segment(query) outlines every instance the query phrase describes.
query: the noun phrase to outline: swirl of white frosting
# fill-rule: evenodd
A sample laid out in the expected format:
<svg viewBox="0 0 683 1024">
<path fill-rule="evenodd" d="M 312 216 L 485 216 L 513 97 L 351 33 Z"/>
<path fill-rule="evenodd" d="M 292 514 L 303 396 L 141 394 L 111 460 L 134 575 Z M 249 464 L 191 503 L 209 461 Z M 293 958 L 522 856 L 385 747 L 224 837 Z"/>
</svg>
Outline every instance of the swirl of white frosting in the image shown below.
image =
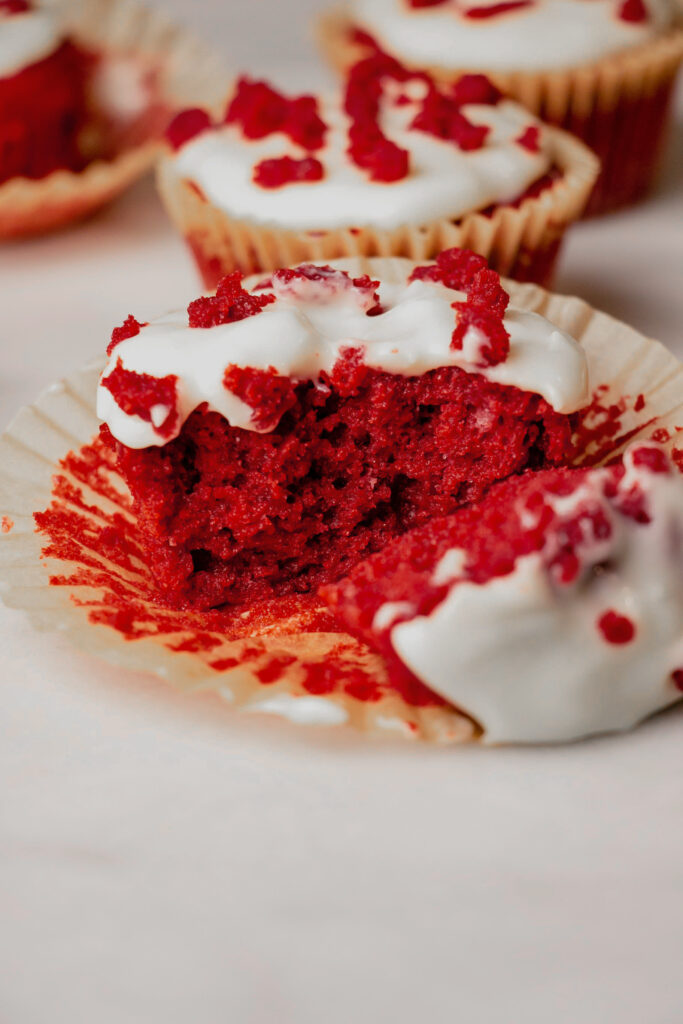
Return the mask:
<svg viewBox="0 0 683 1024">
<path fill-rule="evenodd" d="M 584 570 L 574 584 L 560 586 L 553 581 L 541 553 L 520 558 L 513 572 L 480 585 L 460 580 L 429 616 L 417 616 L 393 627 L 390 640 L 400 658 L 426 685 L 472 715 L 484 729 L 484 742 L 498 743 L 567 741 L 602 732 L 625 730 L 682 697 L 671 674 L 683 667 L 683 478 L 679 473 L 661 474 L 633 464 L 631 454 L 641 444 L 634 444 L 624 458 L 628 470 L 618 489 L 624 496 L 634 484 L 644 493 L 650 522 L 643 523 L 620 513 L 601 496 L 600 470 L 594 471 L 579 490 L 561 502 L 579 504 L 586 498 L 598 503 L 612 525 L 612 536 L 580 551 Z M 635 624 L 635 637 L 627 644 L 608 643 L 596 625 L 606 610 L 615 610 Z M 447 555 L 457 577 L 464 553 L 454 550 Z M 392 606 L 382 606 L 387 618 L 390 622 Z"/>
<path fill-rule="evenodd" d="M 391 230 L 406 224 L 421 225 L 443 218 L 457 218 L 469 212 L 515 200 L 550 169 L 553 160 L 543 128 L 526 110 L 509 100 L 490 107 L 482 104 L 463 106 L 463 113 L 473 123 L 491 128 L 481 149 L 463 151 L 454 143 L 408 127 L 420 108 L 417 100 L 398 107 L 387 94 L 382 105 L 380 123 L 385 136 L 410 153 L 411 170 L 406 178 L 388 183 L 373 180 L 347 156 L 349 118 L 341 111 L 339 101 L 321 100 L 321 116 L 328 126 L 325 146 L 314 155 L 324 164 L 324 179 L 267 190 L 253 182 L 254 166 L 264 160 L 289 155 L 298 158 L 309 155 L 280 132 L 255 141 L 246 139 L 235 124 L 207 131 L 187 143 L 170 159 L 177 177 L 194 182 L 214 205 L 237 219 L 293 230 L 327 230 L 368 226 Z M 531 124 L 540 125 L 539 152 L 531 152 L 516 141 Z"/>
<path fill-rule="evenodd" d="M 6 78 L 16 74 L 25 68 L 47 57 L 58 48 L 64 38 L 54 14 L 44 9 L 32 9 L 25 12 L 17 13 L 0 12 L 0 78 Z"/>
<path fill-rule="evenodd" d="M 297 380 L 316 380 L 322 371 L 331 372 L 344 348 L 362 348 L 365 365 L 395 374 L 418 376 L 440 366 L 455 366 L 484 375 L 488 380 L 542 395 L 555 410 L 567 414 L 587 405 L 590 392 L 585 354 L 577 343 L 540 315 L 511 308 L 503 321 L 510 335 L 510 350 L 506 362 L 483 368 L 475 367 L 477 338 L 466 335 L 462 351 L 450 348 L 456 317 L 452 304 L 464 295 L 431 282 L 417 280 L 406 284 L 380 284 L 379 291 L 383 312 L 370 317 L 353 288 L 310 287 L 302 297 L 276 281 L 273 287 L 277 300 L 249 319 L 208 328 L 189 328 L 186 312 L 170 314 L 141 328 L 139 334 L 118 344 L 113 350 L 98 387 L 97 413 L 118 440 L 132 449 L 163 445 L 172 438 L 160 436 L 153 423 L 123 411 L 103 382 L 120 361 L 125 370 L 160 378 L 172 375 L 178 377 L 176 437 L 188 416 L 203 403 L 226 418 L 233 426 L 256 431 L 252 409 L 222 385 L 227 365 L 264 370 L 274 368 L 278 374 Z M 158 425 L 164 422 L 170 410 L 165 407 L 151 411 Z"/>
<path fill-rule="evenodd" d="M 619 0 L 535 0 L 527 6 L 485 18 L 469 18 L 463 13 L 470 9 L 496 5 L 499 0 L 457 0 L 433 7 L 413 8 L 403 0 L 351 0 L 350 11 L 354 23 L 371 34 L 387 53 L 416 65 L 495 72 L 546 70 L 589 63 L 652 38 L 673 23 L 674 7 L 671 0 L 644 0 L 649 17 L 642 21 L 628 21 L 618 16 Z"/>
</svg>

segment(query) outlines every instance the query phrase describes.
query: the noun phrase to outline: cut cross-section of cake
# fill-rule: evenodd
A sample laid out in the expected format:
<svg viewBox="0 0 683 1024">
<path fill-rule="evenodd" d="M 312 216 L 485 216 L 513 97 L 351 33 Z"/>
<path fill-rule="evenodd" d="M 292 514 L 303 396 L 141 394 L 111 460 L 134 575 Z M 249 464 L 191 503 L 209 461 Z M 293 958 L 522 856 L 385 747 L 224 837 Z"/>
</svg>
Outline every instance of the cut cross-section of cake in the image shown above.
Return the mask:
<svg viewBox="0 0 683 1024">
<path fill-rule="evenodd" d="M 495 485 L 481 501 L 400 537 L 323 593 L 342 624 L 383 655 L 393 679 L 418 681 L 473 716 L 490 742 L 545 742 L 575 739 L 589 734 L 630 728 L 650 714 L 680 699 L 683 680 L 683 479 L 662 448 L 652 443 L 634 442 L 620 461 L 601 469 L 559 468 L 518 476 Z"/>
<path fill-rule="evenodd" d="M 200 609 L 243 604 L 290 594 L 311 593 L 349 573 L 355 565 L 407 531 L 479 499 L 493 483 L 524 471 L 567 463 L 572 451 L 573 414 L 589 402 L 586 356 L 574 340 L 538 315 L 508 307 L 509 296 L 481 258 L 461 249 L 443 253 L 436 264 L 411 272 L 400 284 L 351 275 L 332 267 L 307 265 L 279 271 L 246 290 L 236 273 L 224 279 L 215 296 L 197 299 L 184 311 L 144 325 L 131 316 L 114 334 L 97 394 L 104 440 L 115 449 L 118 465 L 132 493 L 139 528 L 161 597 L 171 606 Z"/>
</svg>

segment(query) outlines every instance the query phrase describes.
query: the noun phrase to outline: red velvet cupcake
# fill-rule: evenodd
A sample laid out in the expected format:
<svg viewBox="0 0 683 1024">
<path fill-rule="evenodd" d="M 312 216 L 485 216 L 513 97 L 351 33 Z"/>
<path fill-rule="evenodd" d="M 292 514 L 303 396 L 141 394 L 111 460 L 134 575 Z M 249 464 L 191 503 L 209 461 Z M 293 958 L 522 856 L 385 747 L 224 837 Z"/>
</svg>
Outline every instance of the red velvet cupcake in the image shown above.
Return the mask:
<svg viewBox="0 0 683 1024">
<path fill-rule="evenodd" d="M 680 7 L 675 0 L 519 0 L 513 2 L 450 0 L 353 0 L 321 19 L 320 40 L 331 61 L 344 70 L 366 54 L 381 51 L 414 68 L 426 68 L 441 82 L 451 82 L 464 72 L 486 73 L 502 91 L 524 105 L 544 121 L 569 131 L 585 141 L 598 155 L 604 168 L 588 206 L 588 213 L 604 212 L 637 201 L 652 184 L 663 142 L 676 77 L 683 55 Z"/>
</svg>

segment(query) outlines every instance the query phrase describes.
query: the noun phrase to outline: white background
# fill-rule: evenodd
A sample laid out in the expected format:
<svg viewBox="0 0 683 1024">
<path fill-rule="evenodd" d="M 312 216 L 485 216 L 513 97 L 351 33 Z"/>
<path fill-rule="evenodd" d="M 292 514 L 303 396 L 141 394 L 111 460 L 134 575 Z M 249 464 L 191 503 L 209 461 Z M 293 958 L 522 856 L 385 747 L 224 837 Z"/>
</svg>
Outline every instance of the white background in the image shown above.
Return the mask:
<svg viewBox="0 0 683 1024">
<path fill-rule="evenodd" d="M 20 614 L 0 608 L 0 1021 L 5 1024 L 233 1024 L 453 1021 L 473 1024 L 679 1024 L 683 1017 L 683 803 L 680 708 L 628 735 L 554 749 L 440 749 L 364 739 L 342 731 L 306 730 L 263 718 L 240 716 L 212 701 L 181 699 L 150 678 L 122 673 L 74 652 L 57 636 L 34 635 Z M 130 312 L 146 318 L 186 302 L 199 291 L 194 270 L 146 182 L 98 218 L 70 232 L 0 250 L 0 422 L 4 423 L 47 384 L 103 350 L 110 330 Z M 683 352 L 683 126 L 679 126 L 659 192 L 638 210 L 577 227 L 572 234 L 557 279 L 557 291 L 575 292 Z M 315 87 L 324 74 L 307 47 L 306 19 L 322 6 L 312 0 L 175 0 L 167 5 L 220 46 L 231 66 L 269 73 L 287 85 Z"/>
</svg>

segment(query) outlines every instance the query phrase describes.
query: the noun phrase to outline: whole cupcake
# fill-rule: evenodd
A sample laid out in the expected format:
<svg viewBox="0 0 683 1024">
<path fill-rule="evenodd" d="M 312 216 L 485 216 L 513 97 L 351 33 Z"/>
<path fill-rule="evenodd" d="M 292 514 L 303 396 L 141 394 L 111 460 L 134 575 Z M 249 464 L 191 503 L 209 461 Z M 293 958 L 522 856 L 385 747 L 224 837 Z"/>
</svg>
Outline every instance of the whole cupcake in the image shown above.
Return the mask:
<svg viewBox="0 0 683 1024">
<path fill-rule="evenodd" d="M 218 121 L 199 108 L 179 113 L 167 131 L 169 146 L 159 170 L 159 188 L 170 215 L 193 251 L 207 286 L 214 286 L 223 275 L 237 268 L 247 274 L 303 261 L 362 256 L 406 256 L 416 260 L 428 259 L 449 246 L 463 245 L 486 257 L 495 269 L 519 280 L 549 281 L 565 229 L 580 216 L 597 174 L 597 162 L 587 148 L 567 134 L 544 125 L 517 104 L 505 99 L 483 75 L 465 75 L 448 87 L 439 87 L 428 74 L 409 71 L 393 59 L 377 54 L 358 63 L 350 71 L 341 96 L 285 96 L 266 83 L 243 78 L 236 85 Z"/>
<path fill-rule="evenodd" d="M 47 6 L 28 0 L 0 0 L 0 239 L 42 232 L 86 215 L 115 196 L 151 166 L 158 151 L 159 141 L 172 109 L 199 96 L 209 103 L 216 97 L 206 82 L 215 71 L 205 54 L 202 73 L 194 72 L 192 87 L 188 84 L 186 70 L 198 60 L 197 45 L 163 18 L 132 0 L 55 0 Z"/>
<path fill-rule="evenodd" d="M 676 76 L 683 54 L 683 34 L 675 0 L 510 0 L 502 3 L 490 0 L 354 0 L 322 18 L 319 37 L 328 56 L 337 66 L 347 67 L 369 52 L 385 51 L 411 67 L 426 67 L 438 80 L 451 82 L 466 70 L 487 73 L 498 87 L 545 121 L 569 131 L 584 140 L 599 156 L 604 166 L 587 211 L 594 214 L 630 204 L 642 196 L 654 180 Z"/>
</svg>

